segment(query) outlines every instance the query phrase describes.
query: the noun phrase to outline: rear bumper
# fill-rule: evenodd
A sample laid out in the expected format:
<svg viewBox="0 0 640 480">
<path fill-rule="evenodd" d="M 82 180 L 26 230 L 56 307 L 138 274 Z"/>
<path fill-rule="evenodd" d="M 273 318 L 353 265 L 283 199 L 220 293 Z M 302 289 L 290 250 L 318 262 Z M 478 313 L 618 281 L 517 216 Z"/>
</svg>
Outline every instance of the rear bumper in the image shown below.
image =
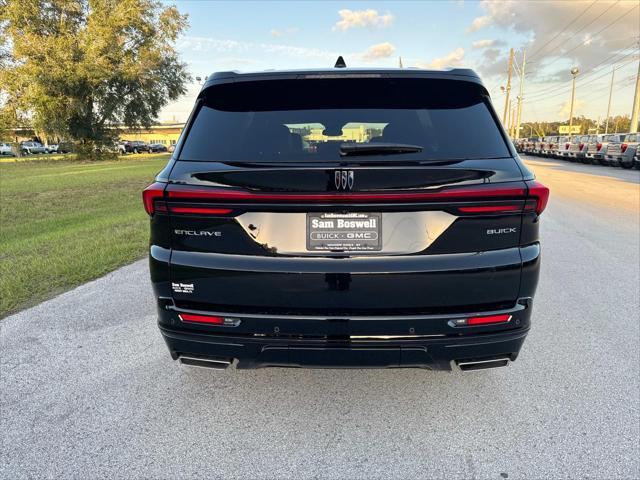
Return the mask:
<svg viewBox="0 0 640 480">
<path fill-rule="evenodd" d="M 185 325 L 177 315 L 181 312 L 170 304 L 159 307 L 159 324 L 161 332 L 173 358 L 186 357 L 212 359 L 224 362 L 237 361 L 237 368 L 285 367 L 332 368 L 380 368 L 415 367 L 439 370 L 449 370 L 458 363 L 481 361 L 498 358 L 515 361 L 529 329 L 532 304 L 530 299 L 522 299 L 512 308 L 498 312 L 465 313 L 460 315 L 332 318 L 228 314 L 239 321 L 239 325 L 231 327 L 202 325 Z M 455 318 L 508 312 L 512 319 L 506 324 L 468 327 L 456 327 L 451 323 Z M 217 315 L 226 315 L 219 312 L 206 312 Z"/>
</svg>

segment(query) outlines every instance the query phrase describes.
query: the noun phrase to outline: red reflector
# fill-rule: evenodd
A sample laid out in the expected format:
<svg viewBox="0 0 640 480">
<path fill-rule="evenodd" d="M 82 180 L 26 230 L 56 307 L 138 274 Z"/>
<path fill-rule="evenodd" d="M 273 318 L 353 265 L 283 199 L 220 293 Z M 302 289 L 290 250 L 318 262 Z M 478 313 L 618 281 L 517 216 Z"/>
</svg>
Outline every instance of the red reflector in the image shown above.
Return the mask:
<svg viewBox="0 0 640 480">
<path fill-rule="evenodd" d="M 535 181 L 528 181 L 526 182 L 529 187 L 529 197 L 535 198 L 537 202 L 536 209 L 536 213 L 539 215 L 544 211 L 548 202 L 549 196 L 549 189 L 540 183 L 534 180 Z"/>
<path fill-rule="evenodd" d="M 621 152 L 624 153 L 628 147 L 629 146 L 625 143 L 624 142 L 621 146 Z"/>
<path fill-rule="evenodd" d="M 213 215 L 225 215 L 230 213 L 233 211 L 230 209 L 215 208 L 197 207 L 181 207 L 171 206 L 169 209 L 170 213 L 181 214 L 190 214 Z"/>
<path fill-rule="evenodd" d="M 180 313 L 179 316 L 180 319 L 185 322 L 201 323 L 210 324 L 216 324 L 220 325 L 224 324 L 224 318 L 217 316 L 211 316 L 194 314 Z"/>
<path fill-rule="evenodd" d="M 165 184 L 157 182 L 155 182 L 144 189 L 142 193 L 144 207 L 146 211 L 149 215 L 153 215 L 155 211 L 155 200 L 163 198 Z"/>
<path fill-rule="evenodd" d="M 519 211 L 523 209 L 519 206 L 515 205 L 504 205 L 500 206 L 481 206 L 463 207 L 459 207 L 459 211 L 466 213 L 489 213 L 500 212 Z"/>
<path fill-rule="evenodd" d="M 501 323 L 505 323 L 510 321 L 512 315 L 506 314 L 501 315 L 496 315 L 480 317 L 473 317 L 467 319 L 467 325 L 481 325 Z"/>
</svg>

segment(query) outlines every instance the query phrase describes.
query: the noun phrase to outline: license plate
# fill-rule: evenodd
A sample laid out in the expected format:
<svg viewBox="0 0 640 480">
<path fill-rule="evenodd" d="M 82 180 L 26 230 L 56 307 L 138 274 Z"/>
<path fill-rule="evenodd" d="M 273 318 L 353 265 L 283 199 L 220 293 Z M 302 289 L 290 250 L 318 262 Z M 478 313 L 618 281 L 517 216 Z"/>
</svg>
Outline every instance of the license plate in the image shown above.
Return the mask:
<svg viewBox="0 0 640 480">
<path fill-rule="evenodd" d="M 307 232 L 306 245 L 308 251 L 344 251 L 348 252 L 359 251 L 379 251 L 382 247 L 381 237 L 382 233 L 382 213 L 307 213 Z"/>
</svg>

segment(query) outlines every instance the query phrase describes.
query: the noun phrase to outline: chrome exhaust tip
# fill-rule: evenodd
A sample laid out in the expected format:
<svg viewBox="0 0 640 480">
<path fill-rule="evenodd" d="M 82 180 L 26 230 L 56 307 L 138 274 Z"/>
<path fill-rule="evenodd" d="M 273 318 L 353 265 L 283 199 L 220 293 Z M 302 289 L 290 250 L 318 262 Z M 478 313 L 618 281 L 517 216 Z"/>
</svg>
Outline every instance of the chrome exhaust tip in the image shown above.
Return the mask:
<svg viewBox="0 0 640 480">
<path fill-rule="evenodd" d="M 451 362 L 461 371 L 471 371 L 478 370 L 501 367 L 506 367 L 511 363 L 511 359 L 508 357 L 502 357 L 498 358 L 482 360 L 457 361 Z"/>
<path fill-rule="evenodd" d="M 230 366 L 233 360 L 234 359 L 218 358 L 195 357 L 193 356 L 183 356 L 181 355 L 178 359 L 181 365 L 185 365 L 191 367 L 211 369 L 218 370 L 224 370 Z"/>
</svg>

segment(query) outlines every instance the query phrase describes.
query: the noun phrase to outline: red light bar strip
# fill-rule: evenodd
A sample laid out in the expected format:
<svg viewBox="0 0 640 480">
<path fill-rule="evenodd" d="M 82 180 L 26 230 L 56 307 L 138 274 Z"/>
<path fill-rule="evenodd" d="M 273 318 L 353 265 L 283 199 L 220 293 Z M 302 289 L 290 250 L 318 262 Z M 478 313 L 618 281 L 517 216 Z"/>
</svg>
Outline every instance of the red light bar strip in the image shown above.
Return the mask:
<svg viewBox="0 0 640 480">
<path fill-rule="evenodd" d="M 471 326 L 472 325 L 481 325 L 501 323 L 505 323 L 511 320 L 512 316 L 508 314 L 504 314 L 500 315 L 496 315 L 480 317 L 473 317 L 467 319 L 467 325 Z"/>
<path fill-rule="evenodd" d="M 459 188 L 429 192 L 367 193 L 322 193 L 306 194 L 262 193 L 233 190 L 207 189 L 197 188 L 181 185 L 170 185 L 167 189 L 167 194 L 170 199 L 195 199 L 225 201 L 252 201 L 263 202 L 267 201 L 284 202 L 319 202 L 338 203 L 345 202 L 352 203 L 387 202 L 431 201 L 444 200 L 460 200 L 474 198 L 524 198 L 527 194 L 527 189 L 522 187 L 502 186 Z"/>
<path fill-rule="evenodd" d="M 183 207 L 169 206 L 169 213 L 180 214 L 189 214 L 212 215 L 225 215 L 230 213 L 233 211 L 230 209 L 215 208 L 197 207 Z"/>
<path fill-rule="evenodd" d="M 501 206 L 481 206 L 463 207 L 459 207 L 458 211 L 465 213 L 489 213 L 506 212 L 521 211 L 522 207 L 515 205 L 503 205 Z"/>
<path fill-rule="evenodd" d="M 183 322 L 210 324 L 223 325 L 224 323 L 224 318 L 217 316 L 210 316 L 193 314 L 181 313 L 180 312 L 179 317 Z"/>
</svg>

